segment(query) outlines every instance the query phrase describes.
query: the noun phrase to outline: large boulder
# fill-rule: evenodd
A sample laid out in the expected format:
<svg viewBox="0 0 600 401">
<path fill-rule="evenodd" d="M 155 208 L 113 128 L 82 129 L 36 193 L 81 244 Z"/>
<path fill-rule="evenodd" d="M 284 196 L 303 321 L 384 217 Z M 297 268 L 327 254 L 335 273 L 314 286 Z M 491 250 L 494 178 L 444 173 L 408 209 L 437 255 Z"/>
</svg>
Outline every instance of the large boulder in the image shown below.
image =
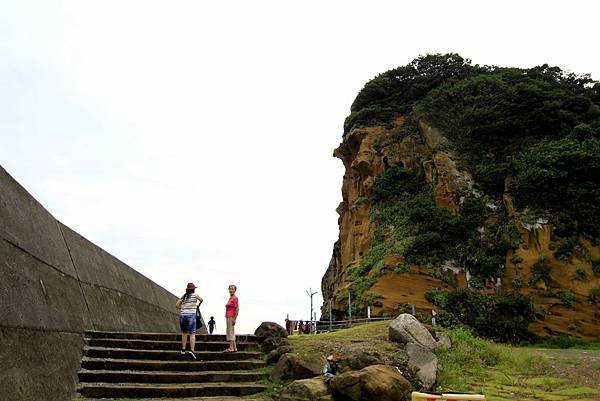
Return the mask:
<svg viewBox="0 0 600 401">
<path fill-rule="evenodd" d="M 421 345 L 432 351 L 434 351 L 436 347 L 436 341 L 428 330 L 413 316 L 409 314 L 402 314 L 390 323 L 388 331 L 389 340 L 403 344 L 416 343 Z"/>
<path fill-rule="evenodd" d="M 375 365 L 382 365 L 384 362 L 380 355 L 374 351 L 369 351 L 349 350 L 339 357 L 334 360 L 337 368 L 336 373 L 342 373 L 353 370 L 360 370 L 368 366 Z"/>
<path fill-rule="evenodd" d="M 255 331 L 254 335 L 258 337 L 259 340 L 264 339 L 270 337 L 282 337 L 287 338 L 288 334 L 284 327 L 276 323 L 272 322 L 263 322 Z"/>
<path fill-rule="evenodd" d="M 277 337 L 269 337 L 259 343 L 262 352 L 267 354 L 273 350 L 278 349 L 276 348 L 287 346 L 292 346 L 287 338 Z"/>
<path fill-rule="evenodd" d="M 284 387 L 279 398 L 280 401 L 334 401 L 333 397 L 324 377 L 320 377 L 309 379 L 297 380 Z"/>
<path fill-rule="evenodd" d="M 337 375 L 331 379 L 330 385 L 335 398 L 356 401 L 400 401 L 409 400 L 414 387 L 400 374 L 396 368 L 383 365 L 374 365 L 365 368 L 359 371 L 351 371 Z"/>
<path fill-rule="evenodd" d="M 270 351 L 267 355 L 266 359 L 268 364 L 276 364 L 279 360 L 281 356 L 287 353 L 289 353 L 293 351 L 293 347 L 290 345 L 282 345 L 275 349 Z"/>
<path fill-rule="evenodd" d="M 422 384 L 424 389 L 428 390 L 432 389 L 435 384 L 437 377 L 437 357 L 432 351 L 416 343 L 410 343 L 406 345 L 406 349 L 409 359 L 409 363 L 418 369 L 416 374 Z"/>
<path fill-rule="evenodd" d="M 270 375 L 271 380 L 275 382 L 280 382 L 291 379 L 292 380 L 305 379 L 320 375 L 323 371 L 326 361 L 323 357 L 301 357 L 295 354 L 287 353 L 280 358 Z"/>
<path fill-rule="evenodd" d="M 262 352 L 267 353 L 283 345 L 289 345 L 287 338 L 288 334 L 285 328 L 274 322 L 263 322 L 255 331 L 254 335 L 256 335 L 261 348 Z"/>
</svg>

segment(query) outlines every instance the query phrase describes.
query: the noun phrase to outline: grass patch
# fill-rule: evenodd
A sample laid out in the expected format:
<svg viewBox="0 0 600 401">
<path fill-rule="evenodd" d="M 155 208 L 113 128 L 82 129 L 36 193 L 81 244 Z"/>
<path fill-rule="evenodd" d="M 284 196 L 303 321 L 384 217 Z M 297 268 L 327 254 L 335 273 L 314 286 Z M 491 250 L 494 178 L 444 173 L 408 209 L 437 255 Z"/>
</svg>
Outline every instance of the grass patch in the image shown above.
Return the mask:
<svg viewBox="0 0 600 401">
<path fill-rule="evenodd" d="M 364 348 L 371 351 L 377 351 L 385 357 L 392 359 L 397 358 L 397 346 L 387 341 L 388 329 L 389 321 L 381 321 L 356 326 L 351 328 L 325 333 L 314 335 L 293 335 L 288 338 L 294 348 L 294 352 L 302 356 L 314 356 L 318 355 L 325 356 L 342 352 L 349 348 Z"/>
<path fill-rule="evenodd" d="M 563 401 L 572 400 L 574 395 L 579 399 L 596 399 L 600 394 L 598 390 L 588 387 L 575 386 L 571 381 L 554 376 L 556 373 L 543 356 L 528 348 L 496 344 L 491 343 L 474 336 L 468 329 L 458 328 L 447 331 L 454 344 L 450 349 L 438 352 L 439 364 L 438 391 L 454 391 L 477 392 L 485 394 L 488 400 L 530 400 Z"/>
</svg>

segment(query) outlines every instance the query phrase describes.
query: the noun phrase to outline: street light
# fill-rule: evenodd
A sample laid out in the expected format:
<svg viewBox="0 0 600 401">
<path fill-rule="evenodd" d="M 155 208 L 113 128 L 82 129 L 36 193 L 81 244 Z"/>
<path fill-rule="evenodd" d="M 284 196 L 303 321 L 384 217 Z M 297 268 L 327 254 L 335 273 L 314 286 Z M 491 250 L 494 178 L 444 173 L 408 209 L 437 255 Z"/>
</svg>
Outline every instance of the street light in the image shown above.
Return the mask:
<svg viewBox="0 0 600 401">
<path fill-rule="evenodd" d="M 312 288 L 308 289 L 310 290 L 306 290 L 306 292 L 309 296 L 311 300 L 311 302 L 309 320 L 313 321 L 313 296 L 319 292 L 312 292 Z M 312 334 L 312 328 L 313 326 L 311 321 L 310 325 L 311 329 L 310 330 Z"/>
<path fill-rule="evenodd" d="M 348 291 L 348 298 L 349 316 L 349 321 L 351 324 L 352 318 L 352 313 L 351 294 L 351 290 L 350 288 L 353 284 L 353 282 L 349 282 L 346 287 Z"/>
</svg>

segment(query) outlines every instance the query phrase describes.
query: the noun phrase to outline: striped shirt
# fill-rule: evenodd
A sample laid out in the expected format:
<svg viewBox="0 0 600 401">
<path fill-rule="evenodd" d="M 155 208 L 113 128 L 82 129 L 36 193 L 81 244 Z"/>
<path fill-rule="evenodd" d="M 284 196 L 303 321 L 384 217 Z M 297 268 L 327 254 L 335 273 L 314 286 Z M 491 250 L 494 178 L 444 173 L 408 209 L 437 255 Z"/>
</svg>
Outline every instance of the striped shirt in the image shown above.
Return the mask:
<svg viewBox="0 0 600 401">
<path fill-rule="evenodd" d="M 196 306 L 200 304 L 202 302 L 202 298 L 196 294 L 192 293 L 183 303 L 182 301 L 180 313 L 182 315 L 195 315 L 196 313 Z"/>
</svg>

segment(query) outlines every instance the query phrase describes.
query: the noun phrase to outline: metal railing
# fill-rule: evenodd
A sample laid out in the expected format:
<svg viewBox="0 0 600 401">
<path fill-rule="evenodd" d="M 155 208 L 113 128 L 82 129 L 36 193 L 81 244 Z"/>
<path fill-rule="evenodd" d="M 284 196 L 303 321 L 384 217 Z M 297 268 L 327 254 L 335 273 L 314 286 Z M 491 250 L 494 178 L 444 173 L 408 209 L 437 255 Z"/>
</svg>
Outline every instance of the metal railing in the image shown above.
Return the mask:
<svg viewBox="0 0 600 401">
<path fill-rule="evenodd" d="M 299 329 L 295 328 L 300 321 L 290 320 L 291 327 L 293 327 L 290 334 L 297 332 L 304 334 L 313 334 L 324 333 L 352 327 L 359 325 L 380 321 L 392 320 L 392 317 L 375 317 L 371 318 L 364 318 L 348 320 L 328 321 L 320 321 L 316 320 L 310 321 L 301 321 L 303 326 Z M 305 325 L 308 325 L 308 329 L 303 331 Z"/>
</svg>

